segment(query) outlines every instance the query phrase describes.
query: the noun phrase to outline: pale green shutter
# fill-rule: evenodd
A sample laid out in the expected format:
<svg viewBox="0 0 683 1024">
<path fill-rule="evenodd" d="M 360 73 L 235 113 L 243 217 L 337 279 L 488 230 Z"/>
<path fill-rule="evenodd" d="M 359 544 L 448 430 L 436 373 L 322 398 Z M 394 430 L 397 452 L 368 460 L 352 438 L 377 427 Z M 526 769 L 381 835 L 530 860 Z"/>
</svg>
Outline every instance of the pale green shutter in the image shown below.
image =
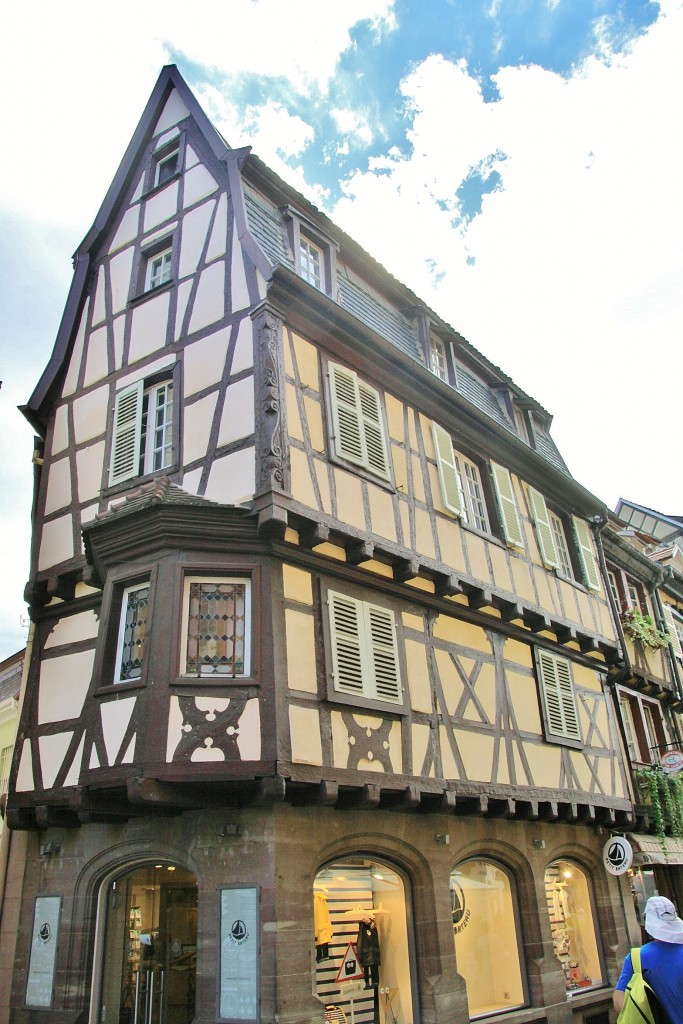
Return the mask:
<svg viewBox="0 0 683 1024">
<path fill-rule="evenodd" d="M 536 654 L 539 677 L 546 716 L 546 727 L 549 735 L 574 740 L 581 740 L 581 735 L 570 664 L 567 659 L 556 656 L 546 650 L 537 648 Z"/>
<path fill-rule="evenodd" d="M 340 457 L 361 465 L 363 464 L 364 447 L 362 425 L 360 420 L 356 373 L 336 364 L 329 364 L 332 413 L 336 454 Z"/>
<path fill-rule="evenodd" d="M 328 595 L 334 688 L 339 691 L 364 696 L 363 655 L 361 633 L 363 628 L 361 603 L 347 596 L 329 591 Z"/>
<path fill-rule="evenodd" d="M 589 527 L 585 520 L 572 516 L 573 523 L 578 545 L 586 583 L 591 590 L 601 591 L 600 576 L 596 559 L 592 547 Z"/>
<path fill-rule="evenodd" d="M 458 473 L 451 438 L 447 431 L 436 423 L 432 421 L 432 431 L 443 501 L 446 507 L 458 516 L 462 515 L 463 508 L 458 479 Z"/>
<path fill-rule="evenodd" d="M 547 567 L 554 568 L 558 566 L 558 558 L 551 525 L 548 514 L 546 503 L 543 495 L 530 486 L 529 493 L 536 529 L 537 540 L 542 561 Z"/>
<path fill-rule="evenodd" d="M 389 477 L 388 462 L 380 399 L 377 391 L 364 382 L 359 380 L 358 385 L 360 408 L 365 444 L 365 463 L 370 470 L 385 478 Z"/>
<path fill-rule="evenodd" d="M 507 468 L 491 461 L 491 467 L 493 479 L 501 513 L 504 536 L 507 543 L 523 549 L 524 545 L 522 530 L 515 498 L 511 476 Z"/>
<path fill-rule="evenodd" d="M 367 644 L 370 655 L 372 679 L 371 692 L 377 699 L 399 704 L 402 699 L 394 616 L 391 610 L 373 605 L 368 603 L 365 607 L 366 617 Z"/>
<path fill-rule="evenodd" d="M 676 620 L 669 605 L 662 603 L 662 606 L 667 629 L 670 639 L 672 648 L 675 655 L 679 660 L 683 660 L 683 649 L 676 625 Z"/>
<path fill-rule="evenodd" d="M 109 480 L 111 486 L 139 474 L 143 395 L 143 380 L 117 393 L 115 401 Z"/>
</svg>

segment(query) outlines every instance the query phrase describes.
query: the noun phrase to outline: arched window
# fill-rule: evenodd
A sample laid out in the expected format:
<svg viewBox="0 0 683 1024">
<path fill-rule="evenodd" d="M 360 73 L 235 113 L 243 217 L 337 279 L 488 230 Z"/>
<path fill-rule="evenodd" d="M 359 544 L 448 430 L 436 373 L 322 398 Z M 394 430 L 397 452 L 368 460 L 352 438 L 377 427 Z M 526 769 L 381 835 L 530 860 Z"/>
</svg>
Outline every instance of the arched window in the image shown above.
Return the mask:
<svg viewBox="0 0 683 1024">
<path fill-rule="evenodd" d="M 517 905 L 511 878 L 501 866 L 491 861 L 477 858 L 461 862 L 452 872 L 450 878 L 451 906 L 458 972 L 466 979 L 470 1017 L 518 1008 L 526 1003 L 520 946 Z"/>
<path fill-rule="evenodd" d="M 574 862 L 556 859 L 545 871 L 545 886 L 555 955 L 562 967 L 565 977 L 565 984 L 568 991 L 574 991 L 602 984 L 602 968 L 596 932 L 591 891 L 588 879 L 583 870 Z"/>
</svg>

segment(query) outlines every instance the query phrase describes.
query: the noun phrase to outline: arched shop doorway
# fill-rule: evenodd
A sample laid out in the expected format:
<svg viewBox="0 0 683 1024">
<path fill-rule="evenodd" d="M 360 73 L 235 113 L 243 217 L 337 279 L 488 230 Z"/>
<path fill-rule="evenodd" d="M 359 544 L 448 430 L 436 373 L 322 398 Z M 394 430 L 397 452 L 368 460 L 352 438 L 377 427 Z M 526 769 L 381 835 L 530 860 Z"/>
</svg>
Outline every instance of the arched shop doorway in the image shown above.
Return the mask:
<svg viewBox="0 0 683 1024">
<path fill-rule="evenodd" d="M 314 992 L 326 1006 L 328 1020 L 346 1020 L 347 1024 L 412 1024 L 419 1019 L 416 1009 L 417 994 L 414 982 L 415 963 L 410 900 L 407 883 L 394 867 L 369 857 L 353 856 L 330 863 L 317 873 L 314 884 L 315 954 Z"/>
<path fill-rule="evenodd" d="M 195 1015 L 195 990 L 197 931 L 197 884 L 195 875 L 173 864 L 143 864 L 105 882 L 104 904 L 105 916 L 101 947 L 101 980 L 99 988 L 99 1008 L 95 1019 L 100 1024 L 190 1024 Z"/>
</svg>

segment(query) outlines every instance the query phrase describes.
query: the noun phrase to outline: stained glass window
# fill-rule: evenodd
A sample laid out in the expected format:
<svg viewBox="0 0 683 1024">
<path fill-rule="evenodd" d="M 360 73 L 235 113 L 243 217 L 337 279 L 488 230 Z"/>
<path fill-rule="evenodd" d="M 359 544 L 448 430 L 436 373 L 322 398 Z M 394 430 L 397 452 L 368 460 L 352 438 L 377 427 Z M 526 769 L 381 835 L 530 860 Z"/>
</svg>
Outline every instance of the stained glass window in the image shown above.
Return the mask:
<svg viewBox="0 0 683 1024">
<path fill-rule="evenodd" d="M 249 583 L 241 579 L 201 580 L 189 579 L 188 587 L 186 620 L 187 624 L 185 666 L 185 674 L 197 676 L 237 677 L 247 675 L 249 671 Z"/>
<path fill-rule="evenodd" d="M 115 682 L 124 682 L 139 679 L 141 675 L 147 629 L 149 594 L 149 582 L 126 588 L 123 594 L 120 629 L 117 656 L 118 669 Z"/>
</svg>

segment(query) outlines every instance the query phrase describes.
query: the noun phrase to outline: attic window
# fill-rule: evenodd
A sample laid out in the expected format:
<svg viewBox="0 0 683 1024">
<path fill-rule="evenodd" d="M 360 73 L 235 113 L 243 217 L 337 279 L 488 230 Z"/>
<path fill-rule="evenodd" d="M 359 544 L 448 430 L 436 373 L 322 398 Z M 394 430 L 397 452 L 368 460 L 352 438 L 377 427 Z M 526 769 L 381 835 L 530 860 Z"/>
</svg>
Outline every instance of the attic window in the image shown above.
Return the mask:
<svg viewBox="0 0 683 1024">
<path fill-rule="evenodd" d="M 324 291 L 324 255 L 322 249 L 300 234 L 300 276 L 319 290 Z"/>
<path fill-rule="evenodd" d="M 171 280 L 172 272 L 172 245 L 161 250 L 151 253 L 146 257 L 145 270 L 144 290 L 149 291 L 153 290 Z"/>
<path fill-rule="evenodd" d="M 179 166 L 179 149 L 176 147 L 170 151 L 166 151 L 155 161 L 154 187 L 159 186 L 171 179 L 177 173 Z"/>
<path fill-rule="evenodd" d="M 448 371 L 446 350 L 446 346 L 441 338 L 432 335 L 430 338 L 430 367 L 433 373 L 443 381 L 448 381 Z"/>
<path fill-rule="evenodd" d="M 336 297 L 336 256 L 339 245 L 316 224 L 288 205 L 281 209 L 287 232 L 289 245 L 293 259 L 293 268 L 300 278 L 321 292 L 333 298 Z"/>
</svg>

